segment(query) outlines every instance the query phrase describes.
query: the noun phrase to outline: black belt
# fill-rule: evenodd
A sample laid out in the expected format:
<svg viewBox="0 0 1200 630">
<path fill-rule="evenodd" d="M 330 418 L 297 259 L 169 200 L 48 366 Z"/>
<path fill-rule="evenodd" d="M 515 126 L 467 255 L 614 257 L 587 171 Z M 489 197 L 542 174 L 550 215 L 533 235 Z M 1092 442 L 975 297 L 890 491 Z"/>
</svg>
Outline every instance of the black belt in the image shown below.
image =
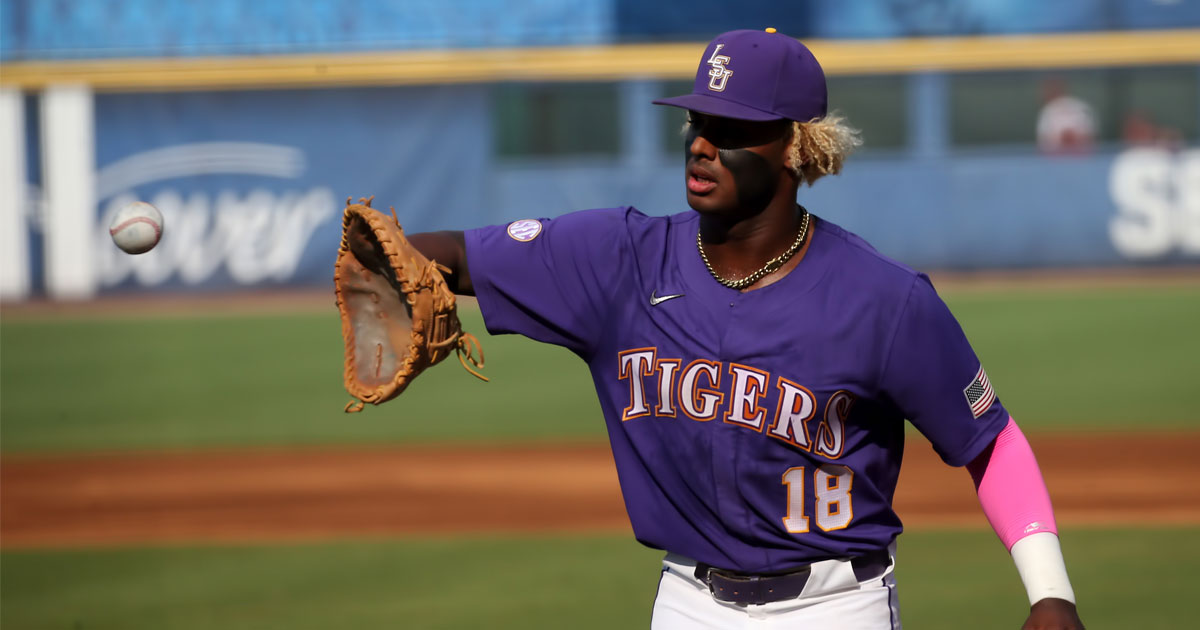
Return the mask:
<svg viewBox="0 0 1200 630">
<path fill-rule="evenodd" d="M 779 574 L 748 574 L 720 569 L 698 562 L 694 576 L 707 585 L 714 598 L 723 602 L 739 604 L 762 604 L 796 598 L 800 595 L 810 576 L 810 567 Z M 884 549 L 850 559 L 854 574 L 860 582 L 881 576 L 891 563 L 890 554 Z"/>
</svg>

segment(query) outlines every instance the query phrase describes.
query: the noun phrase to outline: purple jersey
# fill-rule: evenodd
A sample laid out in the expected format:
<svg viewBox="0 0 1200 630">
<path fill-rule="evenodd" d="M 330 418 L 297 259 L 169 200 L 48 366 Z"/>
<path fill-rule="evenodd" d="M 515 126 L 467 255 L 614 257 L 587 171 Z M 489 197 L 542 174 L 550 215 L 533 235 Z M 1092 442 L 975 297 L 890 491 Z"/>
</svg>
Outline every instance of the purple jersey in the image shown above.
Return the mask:
<svg viewBox="0 0 1200 630">
<path fill-rule="evenodd" d="M 901 463 L 906 417 L 925 435 L 947 464 L 964 465 L 982 451 L 1008 420 L 959 324 L 923 275 L 881 255 L 855 235 L 819 219 L 807 253 L 794 270 L 775 284 L 741 294 L 713 280 L 696 250 L 699 215 L 691 211 L 668 217 L 648 217 L 633 208 L 614 208 L 467 231 L 467 261 L 487 328 L 492 333 L 515 333 L 568 348 L 588 363 L 605 417 L 626 506 L 635 534 L 641 542 L 715 566 L 746 572 L 773 572 L 820 559 L 860 554 L 886 547 L 902 529 L 891 504 Z"/>
</svg>

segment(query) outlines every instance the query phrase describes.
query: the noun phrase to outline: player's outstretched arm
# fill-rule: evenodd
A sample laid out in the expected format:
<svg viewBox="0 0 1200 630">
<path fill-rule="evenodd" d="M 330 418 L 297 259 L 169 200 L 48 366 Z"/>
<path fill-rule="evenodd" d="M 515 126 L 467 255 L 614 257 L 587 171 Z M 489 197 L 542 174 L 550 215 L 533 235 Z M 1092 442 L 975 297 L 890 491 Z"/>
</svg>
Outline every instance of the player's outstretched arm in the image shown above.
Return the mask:
<svg viewBox="0 0 1200 630">
<path fill-rule="evenodd" d="M 466 258 L 464 233 L 460 231 L 443 231 L 406 235 L 408 242 L 425 256 L 450 270 L 444 277 L 447 286 L 454 293 L 464 295 L 474 295 Z M 384 269 L 390 267 L 383 258 L 383 252 L 361 233 L 352 233 L 347 235 L 348 246 L 361 263 L 369 268 Z"/>
<path fill-rule="evenodd" d="M 466 257 L 464 232 L 460 231 L 440 231 L 415 234 L 408 236 L 409 242 L 424 255 L 451 270 L 444 278 L 448 286 L 454 293 L 462 295 L 474 295 L 474 292 Z"/>
<path fill-rule="evenodd" d="M 1000 540 L 1009 550 L 1027 591 L 1032 610 L 1021 630 L 1085 630 L 1076 609 L 1075 598 L 1067 573 L 1060 546 L 1050 498 L 1031 448 L 1012 418 L 990 446 L 968 465 L 984 512 Z"/>
</svg>

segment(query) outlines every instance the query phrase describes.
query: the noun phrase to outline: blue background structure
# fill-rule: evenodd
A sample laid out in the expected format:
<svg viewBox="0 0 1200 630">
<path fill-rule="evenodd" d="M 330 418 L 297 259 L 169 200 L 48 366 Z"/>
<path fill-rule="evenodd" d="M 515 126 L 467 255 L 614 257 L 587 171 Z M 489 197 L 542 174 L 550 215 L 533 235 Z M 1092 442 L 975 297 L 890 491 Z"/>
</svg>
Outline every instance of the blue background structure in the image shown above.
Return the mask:
<svg viewBox="0 0 1200 630">
<path fill-rule="evenodd" d="M 654 80 L 628 79 L 612 83 L 619 117 L 615 152 L 508 156 L 499 146 L 505 119 L 496 115 L 503 84 L 121 93 L 95 94 L 96 167 L 101 176 L 96 239 L 105 241 L 104 214 L 118 200 L 139 198 L 161 203 L 166 214 L 191 212 L 188 234 L 169 226 L 161 248 L 134 263 L 110 256 L 97 261 L 103 292 L 165 288 L 201 290 L 254 286 L 327 284 L 340 232 L 340 206 L 347 197 L 375 195 L 377 207 L 395 206 L 408 232 L 472 227 L 595 207 L 632 205 L 654 216 L 684 211 L 683 152 L 666 146 L 671 120 L 650 102 L 678 85 Z M 500 3 L 483 0 L 407 1 L 361 0 L 157 2 L 146 0 L 14 0 L 0 4 L 0 56 L 5 62 L 114 57 L 161 57 L 444 48 L 524 47 L 670 41 L 702 41 L 722 30 L 771 24 L 792 35 L 830 39 L 1200 27 L 1200 3 L 1153 0 L 1093 0 L 1059 3 L 1022 0 L 823 2 L 634 2 L 630 0 L 540 0 Z M 868 133 L 864 152 L 850 159 L 843 174 L 801 190 L 800 201 L 816 214 L 858 233 L 885 253 L 922 270 L 1156 265 L 1200 262 L 1200 245 L 1182 243 L 1134 256 L 1118 251 L 1111 230 L 1122 210 L 1113 175 L 1128 147 L 1108 140 L 1082 156 L 1047 156 L 1038 152 L 1032 131 L 1008 145 L 956 146 L 950 74 L 905 74 L 895 107 L 903 110 L 901 144 L 879 148 Z M 105 169 L 145 152 L 201 146 L 210 143 L 255 143 L 295 157 L 297 167 L 285 177 L 246 173 L 197 173 L 149 181 L 121 190 L 106 189 Z M 1150 204 L 1165 205 L 1180 226 L 1200 215 L 1191 183 L 1200 156 L 1185 144 L 1166 150 L 1139 185 Z M 303 239 L 299 244 L 243 243 L 221 231 L 224 214 L 264 200 L 273 207 L 242 219 L 270 238 Z M 287 255 L 296 259 L 268 277 L 246 279 L 236 272 L 238 256 L 270 260 Z M 27 106 L 30 186 L 39 186 L 36 105 Z M 31 226 L 31 266 L 36 292 L 43 276 L 37 226 Z M 184 273 L 186 250 L 201 246 L 213 259 Z M 1190 125 L 1200 127 L 1200 90 L 1195 90 Z M 288 217 L 308 211 L 302 230 Z M 303 209 L 320 200 L 324 213 Z M 1199 78 L 1200 67 L 1183 68 Z"/>
<path fill-rule="evenodd" d="M 516 3 L 479 0 L 207 0 L 203 2 L 149 0 L 8 0 L 0 5 L 0 60 L 264 54 L 430 48 L 462 48 L 598 44 L 634 41 L 703 41 L 721 31 L 770 25 L 798 38 L 884 38 L 950 35 L 1030 33 L 1200 27 L 1200 3 L 1190 0 L 1072 0 L 1060 3 L 1037 0 L 802 0 L 743 0 L 737 3 L 718 0 L 522 0 Z"/>
</svg>

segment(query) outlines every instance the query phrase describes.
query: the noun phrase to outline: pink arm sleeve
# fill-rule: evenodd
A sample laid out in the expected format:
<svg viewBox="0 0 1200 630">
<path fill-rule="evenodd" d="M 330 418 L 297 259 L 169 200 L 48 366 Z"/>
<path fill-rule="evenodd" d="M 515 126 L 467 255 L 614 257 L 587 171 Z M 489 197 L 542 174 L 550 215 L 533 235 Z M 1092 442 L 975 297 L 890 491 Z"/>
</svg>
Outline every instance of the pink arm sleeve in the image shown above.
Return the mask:
<svg viewBox="0 0 1200 630">
<path fill-rule="evenodd" d="M 1017 541 L 1029 535 L 1040 532 L 1058 533 L 1049 495 L 1031 447 L 1011 416 L 1009 422 L 989 447 L 967 466 L 974 481 L 981 506 L 989 522 L 1006 548 L 1010 550 Z"/>
</svg>

